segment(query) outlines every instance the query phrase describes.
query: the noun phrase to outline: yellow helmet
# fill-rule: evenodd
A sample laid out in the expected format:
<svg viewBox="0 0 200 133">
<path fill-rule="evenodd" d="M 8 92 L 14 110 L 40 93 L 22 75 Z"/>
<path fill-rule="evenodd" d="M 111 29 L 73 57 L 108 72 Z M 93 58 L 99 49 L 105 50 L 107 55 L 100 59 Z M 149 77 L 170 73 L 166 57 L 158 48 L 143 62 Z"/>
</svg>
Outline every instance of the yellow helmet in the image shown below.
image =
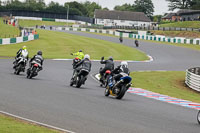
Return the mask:
<svg viewBox="0 0 200 133">
<path fill-rule="evenodd" d="M 26 46 L 23 46 L 23 50 L 27 49 L 26 48 Z"/>
</svg>

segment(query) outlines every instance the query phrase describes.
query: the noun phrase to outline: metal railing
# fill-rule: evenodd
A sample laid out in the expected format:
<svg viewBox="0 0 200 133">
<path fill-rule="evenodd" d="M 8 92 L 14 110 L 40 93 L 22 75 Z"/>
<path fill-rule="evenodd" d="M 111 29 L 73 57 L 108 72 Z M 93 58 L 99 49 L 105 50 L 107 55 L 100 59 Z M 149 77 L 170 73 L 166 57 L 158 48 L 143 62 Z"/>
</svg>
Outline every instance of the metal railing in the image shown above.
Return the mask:
<svg viewBox="0 0 200 133">
<path fill-rule="evenodd" d="M 191 68 L 187 70 L 186 71 L 185 83 L 192 89 L 200 92 L 200 67 L 195 67 L 197 68 Z"/>
</svg>

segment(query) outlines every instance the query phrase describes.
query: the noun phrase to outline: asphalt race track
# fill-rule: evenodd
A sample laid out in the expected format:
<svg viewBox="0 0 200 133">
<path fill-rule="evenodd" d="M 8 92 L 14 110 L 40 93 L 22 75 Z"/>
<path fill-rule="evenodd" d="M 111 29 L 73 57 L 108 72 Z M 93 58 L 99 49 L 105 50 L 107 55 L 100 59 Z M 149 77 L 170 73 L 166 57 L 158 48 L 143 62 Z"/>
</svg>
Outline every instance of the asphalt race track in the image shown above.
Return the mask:
<svg viewBox="0 0 200 133">
<path fill-rule="evenodd" d="M 44 65 L 44 69 L 39 74 L 39 75 L 31 80 L 26 78 L 24 74 L 18 76 L 13 74 L 12 64 L 12 60 L 2 59 L 0 62 L 0 110 L 23 117 L 79 133 L 199 133 L 200 127 L 197 123 L 196 118 L 197 110 L 195 110 L 159 101 L 128 93 L 124 97 L 122 100 L 117 100 L 111 97 L 105 97 L 103 88 L 99 87 L 99 83 L 90 76 L 89 77 L 84 86 L 78 89 L 74 87 L 69 87 L 69 82 L 72 75 L 72 61 L 63 61 L 45 60 Z M 132 71 L 147 70 L 178 70 L 183 71 L 188 68 L 198 66 L 200 66 L 200 52 L 188 49 L 166 45 L 155 44 L 148 42 L 140 42 L 140 46 L 139 49 L 152 56 L 154 60 L 153 62 L 145 63 L 129 63 L 129 66 Z M 118 38 L 101 36 L 82 32 L 69 32 L 71 33 L 105 40 L 109 41 L 118 42 Z M 101 65 L 97 62 L 92 62 L 92 68 L 91 75 L 97 73 Z M 133 46 L 133 40 L 125 39 L 123 45 Z"/>
</svg>

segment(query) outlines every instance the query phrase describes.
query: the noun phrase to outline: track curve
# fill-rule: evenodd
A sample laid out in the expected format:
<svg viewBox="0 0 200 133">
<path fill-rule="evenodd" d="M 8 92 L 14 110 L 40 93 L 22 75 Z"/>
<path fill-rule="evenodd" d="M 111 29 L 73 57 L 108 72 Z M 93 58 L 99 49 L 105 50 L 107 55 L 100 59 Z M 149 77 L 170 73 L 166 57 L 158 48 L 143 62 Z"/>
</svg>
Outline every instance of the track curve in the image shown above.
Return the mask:
<svg viewBox="0 0 200 133">
<path fill-rule="evenodd" d="M 79 89 L 69 86 L 69 82 L 72 74 L 72 70 L 71 61 L 61 61 L 45 60 L 44 69 L 38 74 L 40 75 L 32 80 L 26 79 L 24 75 L 17 76 L 13 74 L 12 65 L 12 60 L 0 60 L 0 85 L 0 110 L 4 111 L 30 119 L 80 133 L 123 133 L 121 132 L 131 133 L 135 132 L 140 133 L 167 133 L 171 132 L 176 133 L 189 133 L 187 132 L 199 133 L 200 127 L 196 121 L 196 115 L 197 111 L 192 109 L 182 107 L 135 95 L 127 93 L 122 101 L 111 98 L 104 97 L 103 93 L 104 89 L 99 87 L 99 84 L 90 77 L 88 79 L 85 86 Z M 198 61 L 200 56 L 200 52 L 193 50 L 166 45 L 162 45 L 144 42 L 138 48 L 154 57 L 154 61 L 149 63 L 130 63 L 130 68 L 132 71 L 141 70 L 184 70 L 191 66 L 200 65 Z M 89 37 L 98 38 L 109 41 L 118 42 L 118 38 L 112 37 L 108 37 L 80 32 L 69 32 L 71 33 Z M 97 73 L 101 65 L 97 62 L 92 62 L 92 70 L 91 74 Z M 132 45 L 133 41 L 128 39 L 124 39 L 124 45 Z"/>
</svg>

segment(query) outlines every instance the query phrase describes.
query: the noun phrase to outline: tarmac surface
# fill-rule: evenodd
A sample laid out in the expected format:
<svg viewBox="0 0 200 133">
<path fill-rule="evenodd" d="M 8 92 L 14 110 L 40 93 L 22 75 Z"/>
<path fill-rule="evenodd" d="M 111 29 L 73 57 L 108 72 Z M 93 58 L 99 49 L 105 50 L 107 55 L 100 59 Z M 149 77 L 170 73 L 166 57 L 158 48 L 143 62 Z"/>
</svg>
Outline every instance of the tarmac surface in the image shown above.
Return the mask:
<svg viewBox="0 0 200 133">
<path fill-rule="evenodd" d="M 128 93 L 124 97 L 122 100 L 117 100 L 111 97 L 104 97 L 104 88 L 99 87 L 99 83 L 90 75 L 85 85 L 80 88 L 70 87 L 69 82 L 72 75 L 72 61 L 63 61 L 45 60 L 44 65 L 44 69 L 40 72 L 38 76 L 32 79 L 27 79 L 23 73 L 18 76 L 13 74 L 12 63 L 13 60 L 7 59 L 0 59 L 0 110 L 23 117 L 40 122 L 79 133 L 181 133 L 199 133 L 200 128 L 196 120 L 197 110 L 183 107 L 159 101 Z M 131 71 L 160 70 L 172 70 L 183 71 L 192 67 L 200 66 L 199 58 L 200 56 L 200 52 L 193 50 L 179 47 L 140 41 L 140 46 L 138 49 L 152 56 L 154 60 L 153 62 L 147 62 L 129 63 L 129 67 Z M 80 32 L 68 32 L 70 33 L 119 43 L 118 38 L 102 36 Z M 96 74 L 101 66 L 99 62 L 92 62 L 92 68 L 91 75 Z M 133 43 L 134 41 L 130 39 L 124 39 L 123 45 L 127 45 L 134 47 Z"/>
</svg>

